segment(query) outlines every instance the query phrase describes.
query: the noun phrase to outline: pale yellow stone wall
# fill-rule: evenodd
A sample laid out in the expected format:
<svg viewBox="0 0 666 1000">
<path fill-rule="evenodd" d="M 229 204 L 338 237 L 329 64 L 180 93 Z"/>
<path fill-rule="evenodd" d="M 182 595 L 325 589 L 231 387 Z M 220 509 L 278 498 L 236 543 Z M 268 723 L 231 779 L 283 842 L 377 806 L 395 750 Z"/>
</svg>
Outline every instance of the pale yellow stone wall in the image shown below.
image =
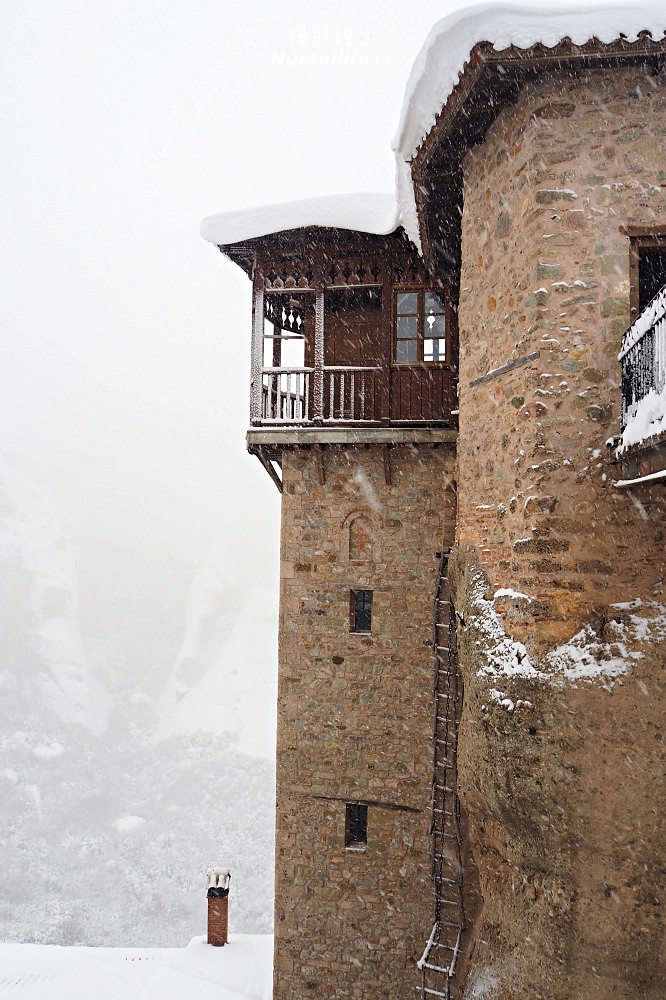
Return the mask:
<svg viewBox="0 0 666 1000">
<path fill-rule="evenodd" d="M 417 981 L 416 965 L 431 927 L 429 812 L 432 764 L 432 607 L 438 567 L 437 552 L 453 543 L 455 517 L 454 456 L 452 447 L 391 449 L 391 485 L 386 483 L 382 448 L 325 448 L 323 485 L 316 450 L 286 451 L 283 460 L 279 697 L 278 701 L 275 970 L 275 1000 L 309 997 L 365 998 L 372 996 L 412 999 Z M 369 801 L 367 850 L 345 850 L 345 802 Z M 351 587 L 374 591 L 372 635 L 349 633 L 349 596 Z M 350 521 L 364 517 L 364 534 L 372 537 L 372 558 L 349 559 Z"/>
<path fill-rule="evenodd" d="M 482 145 L 470 152 L 465 162 L 460 321 L 459 540 L 477 546 L 481 563 L 494 587 L 511 585 L 538 598 L 539 642 L 564 639 L 600 605 L 650 592 L 663 575 L 663 491 L 620 493 L 611 483 L 622 475 L 604 442 L 619 431 L 620 403 L 618 349 L 629 322 L 629 241 L 620 228 L 627 223 L 666 226 L 666 78 L 635 68 L 578 77 L 557 74 L 523 89 L 516 106 L 504 109 Z M 524 366 L 470 388 L 470 381 L 537 350 L 540 357 Z M 515 631 L 529 633 L 530 627 L 516 620 Z"/>
</svg>

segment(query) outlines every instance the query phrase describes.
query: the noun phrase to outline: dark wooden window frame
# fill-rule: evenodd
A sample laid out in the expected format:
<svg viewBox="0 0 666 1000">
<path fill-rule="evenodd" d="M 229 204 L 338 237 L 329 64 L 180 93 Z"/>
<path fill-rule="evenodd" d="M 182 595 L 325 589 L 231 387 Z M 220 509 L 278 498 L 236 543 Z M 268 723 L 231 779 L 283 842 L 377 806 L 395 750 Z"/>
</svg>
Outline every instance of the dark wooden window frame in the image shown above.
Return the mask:
<svg viewBox="0 0 666 1000">
<path fill-rule="evenodd" d="M 373 591 L 366 589 L 350 589 L 350 618 L 349 627 L 351 633 L 360 634 L 372 634 L 372 615 Z M 367 627 L 362 627 L 367 623 Z"/>
<path fill-rule="evenodd" d="M 632 225 L 623 227 L 622 232 L 629 237 L 630 242 L 629 257 L 630 301 L 630 312 L 632 321 L 638 316 L 641 310 L 640 303 L 640 264 L 641 252 L 647 250 L 661 250 L 666 252 L 666 222 L 663 224 L 646 226 Z"/>
<path fill-rule="evenodd" d="M 368 808 L 366 804 L 350 802 L 346 804 L 345 827 L 345 848 L 355 850 L 362 850 L 366 848 L 367 844 Z"/>
<path fill-rule="evenodd" d="M 392 358 L 392 364 L 397 367 L 406 367 L 441 368 L 450 367 L 452 358 L 452 344 L 454 332 L 455 312 L 452 303 L 450 289 L 437 285 L 418 283 L 393 285 L 391 324 Z M 418 293 L 417 346 L 418 358 L 413 361 L 397 361 L 397 345 L 398 295 L 403 294 Z M 425 293 L 432 293 L 437 295 L 444 301 L 445 313 L 445 347 L 446 355 L 444 360 L 431 361 L 423 359 L 423 349 L 424 341 L 431 338 L 425 337 Z"/>
</svg>

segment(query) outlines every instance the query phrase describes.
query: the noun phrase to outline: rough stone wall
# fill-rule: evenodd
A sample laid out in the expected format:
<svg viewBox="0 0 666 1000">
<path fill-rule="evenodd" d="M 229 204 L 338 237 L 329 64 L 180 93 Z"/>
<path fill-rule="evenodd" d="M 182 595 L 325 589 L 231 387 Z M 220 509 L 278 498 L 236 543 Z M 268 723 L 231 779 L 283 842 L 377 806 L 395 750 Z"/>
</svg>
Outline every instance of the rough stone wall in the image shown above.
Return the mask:
<svg viewBox="0 0 666 1000">
<path fill-rule="evenodd" d="M 452 544 L 455 524 L 454 455 L 451 447 L 392 448 L 390 485 L 386 483 L 382 448 L 327 448 L 323 451 L 324 484 L 318 451 L 288 451 L 283 458 L 280 642 L 278 710 L 275 959 L 275 998 L 329 997 L 364 998 L 370 996 L 413 997 L 417 980 L 415 964 L 422 952 L 431 919 L 429 821 L 432 751 L 432 607 L 438 567 L 437 551 Z M 345 803 L 368 802 L 368 843 L 365 850 L 345 849 Z M 373 590 L 372 634 L 350 634 L 349 611 L 351 588 Z"/>
<path fill-rule="evenodd" d="M 629 244 L 621 225 L 666 223 L 666 79 L 628 68 L 576 78 L 554 76 L 525 88 L 515 107 L 506 109 L 466 161 L 460 308 L 459 542 L 452 566 L 465 694 L 459 761 L 460 793 L 466 808 L 484 899 L 465 996 L 502 1000 L 652 998 L 666 996 L 662 903 L 664 836 L 664 666 L 666 639 L 663 590 L 665 494 L 658 486 L 621 493 L 611 483 L 622 474 L 612 462 L 604 440 L 618 432 L 620 400 L 618 352 L 622 333 L 629 324 Z M 469 382 L 538 350 L 538 358 L 474 386 Z M 584 628 L 573 648 L 559 646 Z M 643 605 L 611 607 L 640 598 Z"/>
<path fill-rule="evenodd" d="M 647 592 L 661 579 L 663 563 L 663 492 L 628 495 L 611 486 L 621 473 L 604 442 L 619 431 L 620 397 L 618 352 L 623 331 L 629 326 L 629 239 L 620 232 L 624 224 L 666 224 L 666 79 L 637 68 L 577 77 L 557 76 L 524 89 L 517 106 L 504 110 L 483 143 L 465 159 L 460 319 L 460 539 L 477 547 L 481 564 L 493 585 L 502 586 L 510 578 L 515 588 L 538 597 L 539 641 L 561 641 L 587 619 L 595 607 Z M 538 351 L 538 359 L 470 388 L 470 382 L 488 372 Z"/>
</svg>

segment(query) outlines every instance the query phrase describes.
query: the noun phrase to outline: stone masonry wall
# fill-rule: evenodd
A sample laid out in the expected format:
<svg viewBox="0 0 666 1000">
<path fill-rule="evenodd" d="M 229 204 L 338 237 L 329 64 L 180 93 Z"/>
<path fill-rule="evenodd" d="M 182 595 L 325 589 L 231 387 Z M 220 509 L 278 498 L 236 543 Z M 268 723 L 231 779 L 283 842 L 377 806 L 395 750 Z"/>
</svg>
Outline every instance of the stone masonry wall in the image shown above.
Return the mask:
<svg viewBox="0 0 666 1000">
<path fill-rule="evenodd" d="M 429 821 L 432 751 L 432 606 L 438 566 L 436 552 L 452 544 L 455 524 L 454 455 L 451 447 L 392 448 L 390 486 L 386 482 L 382 448 L 326 448 L 323 453 L 325 483 L 321 483 L 320 453 L 315 450 L 285 451 L 283 463 L 279 694 L 278 703 L 275 964 L 275 998 L 412 998 L 417 980 L 416 964 L 430 930 Z M 345 848 L 345 803 L 368 802 L 368 844 L 364 850 Z M 349 633 L 350 589 L 373 590 L 372 634 Z"/>
<path fill-rule="evenodd" d="M 467 814 L 483 898 L 464 997 L 494 1000 L 657 1000 L 666 995 L 666 966 L 662 947 L 665 925 L 660 893 L 666 844 L 664 815 L 666 603 L 663 596 L 666 492 L 658 486 L 622 492 L 612 484 L 621 474 L 604 442 L 619 431 L 621 334 L 629 324 L 629 242 L 620 229 L 626 224 L 666 225 L 666 78 L 636 69 L 615 69 L 578 78 L 554 74 L 524 89 L 515 107 L 505 109 L 465 165 L 460 321 L 459 519 L 456 551 L 450 567 L 459 626 L 457 643 L 466 692 L 459 741 L 459 791 Z M 501 366 L 537 352 L 536 359 L 471 387 L 469 383 Z"/>
<path fill-rule="evenodd" d="M 627 223 L 666 226 L 666 79 L 637 68 L 594 73 L 580 78 L 553 74 L 547 81 L 525 87 L 516 106 L 506 109 L 491 128 L 484 144 L 471 152 L 465 162 L 460 321 L 459 540 L 477 546 L 481 563 L 494 587 L 504 586 L 509 578 L 515 588 L 535 596 L 540 642 L 559 641 L 576 631 L 597 606 L 648 592 L 662 578 L 664 491 L 621 493 L 611 483 L 622 475 L 604 441 L 619 431 L 620 402 L 618 350 L 629 321 L 629 241 L 620 228 Z M 538 351 L 538 359 L 470 388 L 470 382 L 492 370 Z M 516 616 L 516 633 L 529 628 Z"/>
</svg>

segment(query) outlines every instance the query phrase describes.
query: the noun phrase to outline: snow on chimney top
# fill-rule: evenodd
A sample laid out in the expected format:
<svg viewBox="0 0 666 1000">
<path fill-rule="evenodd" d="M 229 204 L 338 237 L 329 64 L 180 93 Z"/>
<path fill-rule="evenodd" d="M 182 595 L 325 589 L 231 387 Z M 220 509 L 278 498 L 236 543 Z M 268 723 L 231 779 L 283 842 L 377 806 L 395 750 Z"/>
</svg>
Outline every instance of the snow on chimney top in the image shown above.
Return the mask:
<svg viewBox="0 0 666 1000">
<path fill-rule="evenodd" d="M 231 876 L 230 870 L 222 868 L 209 868 L 206 873 L 208 881 L 208 889 L 226 890 L 228 893 Z"/>
</svg>

